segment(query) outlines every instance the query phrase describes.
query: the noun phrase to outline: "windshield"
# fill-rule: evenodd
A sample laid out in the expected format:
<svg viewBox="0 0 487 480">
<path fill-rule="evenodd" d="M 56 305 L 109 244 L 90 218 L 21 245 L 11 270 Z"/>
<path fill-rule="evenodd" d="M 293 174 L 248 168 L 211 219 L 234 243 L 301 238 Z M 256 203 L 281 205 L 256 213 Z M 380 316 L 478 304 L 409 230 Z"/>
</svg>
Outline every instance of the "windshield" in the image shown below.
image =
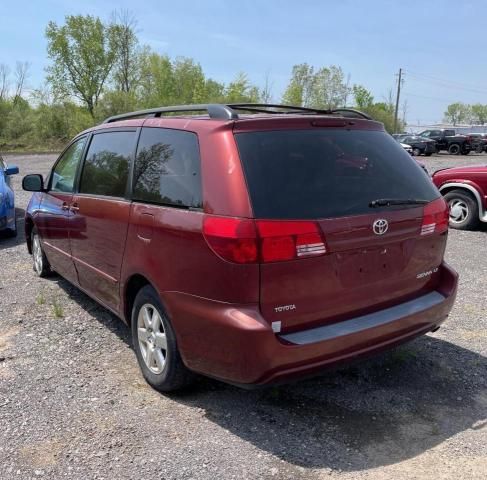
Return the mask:
<svg viewBox="0 0 487 480">
<path fill-rule="evenodd" d="M 255 216 L 259 218 L 280 219 L 298 219 L 329 218 L 371 213 L 370 203 L 379 198 L 414 198 L 431 201 L 440 196 L 438 191 L 414 160 L 391 136 L 382 131 L 372 131 L 333 129 L 314 130 L 289 130 L 240 133 L 235 135 L 241 157 Z"/>
</svg>

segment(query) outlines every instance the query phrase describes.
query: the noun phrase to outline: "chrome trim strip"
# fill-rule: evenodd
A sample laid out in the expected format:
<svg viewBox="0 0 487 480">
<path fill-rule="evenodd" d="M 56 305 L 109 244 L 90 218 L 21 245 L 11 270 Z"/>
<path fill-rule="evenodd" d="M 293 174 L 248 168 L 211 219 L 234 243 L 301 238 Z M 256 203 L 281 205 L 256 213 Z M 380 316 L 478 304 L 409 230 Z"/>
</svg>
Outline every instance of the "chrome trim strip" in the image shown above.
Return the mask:
<svg viewBox="0 0 487 480">
<path fill-rule="evenodd" d="M 332 324 L 297 332 L 287 334 L 279 335 L 280 338 L 296 345 L 303 345 L 315 343 L 362 332 L 362 331 L 381 326 L 391 323 L 405 317 L 419 313 L 437 305 L 443 302 L 446 297 L 435 291 L 409 301 L 374 313 L 361 316 L 348 320 Z"/>
</svg>

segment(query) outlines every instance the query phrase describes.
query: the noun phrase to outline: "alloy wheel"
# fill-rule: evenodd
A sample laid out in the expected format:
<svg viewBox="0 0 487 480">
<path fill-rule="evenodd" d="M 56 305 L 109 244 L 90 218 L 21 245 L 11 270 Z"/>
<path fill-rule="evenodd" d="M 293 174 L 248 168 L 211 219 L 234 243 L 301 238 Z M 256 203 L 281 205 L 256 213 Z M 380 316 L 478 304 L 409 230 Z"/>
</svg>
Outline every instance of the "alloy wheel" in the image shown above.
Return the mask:
<svg viewBox="0 0 487 480">
<path fill-rule="evenodd" d="M 34 235 L 33 240 L 32 251 L 34 264 L 34 268 L 37 274 L 41 276 L 43 269 L 43 258 L 42 249 L 40 243 L 39 237 L 38 235 Z"/>
<path fill-rule="evenodd" d="M 155 306 L 146 302 L 139 310 L 137 321 L 137 336 L 142 357 L 146 365 L 152 373 L 157 374 L 162 373 L 165 367 L 167 358 L 167 341 L 166 334 L 162 318 Z"/>
</svg>

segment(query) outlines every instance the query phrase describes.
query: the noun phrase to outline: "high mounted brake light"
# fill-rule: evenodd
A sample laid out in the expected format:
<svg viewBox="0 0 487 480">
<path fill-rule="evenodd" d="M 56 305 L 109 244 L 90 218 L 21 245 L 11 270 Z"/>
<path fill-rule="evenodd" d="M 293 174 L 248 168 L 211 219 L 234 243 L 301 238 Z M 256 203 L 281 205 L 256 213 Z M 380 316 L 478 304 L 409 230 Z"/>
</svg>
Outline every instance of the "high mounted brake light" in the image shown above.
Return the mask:
<svg viewBox="0 0 487 480">
<path fill-rule="evenodd" d="M 205 216 L 203 227 L 203 233 L 211 249 L 223 259 L 236 263 L 255 263 L 259 262 L 266 263 L 292 260 L 325 254 L 327 250 L 325 240 L 317 223 L 310 221 L 298 221 L 252 220 L 227 217 Z"/>
</svg>

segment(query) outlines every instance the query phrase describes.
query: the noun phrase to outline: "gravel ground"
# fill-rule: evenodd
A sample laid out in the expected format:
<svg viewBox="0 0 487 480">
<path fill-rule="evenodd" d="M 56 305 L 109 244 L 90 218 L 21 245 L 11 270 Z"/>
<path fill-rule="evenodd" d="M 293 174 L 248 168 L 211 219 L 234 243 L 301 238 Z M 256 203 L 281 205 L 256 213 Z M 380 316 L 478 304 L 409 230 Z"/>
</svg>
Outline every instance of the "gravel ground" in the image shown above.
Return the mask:
<svg viewBox="0 0 487 480">
<path fill-rule="evenodd" d="M 0 479 L 60 478 L 81 479 L 307 479 L 335 478 L 346 479 L 475 479 L 486 478 L 487 466 L 487 329 L 487 229 L 475 232 L 451 231 L 446 259 L 462 274 L 456 306 L 442 329 L 377 358 L 292 385 L 250 392 L 202 378 L 190 392 L 178 395 L 161 395 L 148 387 L 141 376 L 130 343 L 129 330 L 119 320 L 61 278 L 41 279 L 35 278 L 22 234 L 15 240 L 0 239 Z M 7 160 L 20 166 L 21 174 L 47 171 L 56 157 L 52 155 L 8 156 Z M 429 158 L 421 157 L 431 171 L 456 164 L 487 163 L 487 157 L 474 154 L 464 158 L 439 155 Z M 15 179 L 19 221 L 23 216 L 29 194 L 20 190 L 20 176 Z"/>
</svg>

